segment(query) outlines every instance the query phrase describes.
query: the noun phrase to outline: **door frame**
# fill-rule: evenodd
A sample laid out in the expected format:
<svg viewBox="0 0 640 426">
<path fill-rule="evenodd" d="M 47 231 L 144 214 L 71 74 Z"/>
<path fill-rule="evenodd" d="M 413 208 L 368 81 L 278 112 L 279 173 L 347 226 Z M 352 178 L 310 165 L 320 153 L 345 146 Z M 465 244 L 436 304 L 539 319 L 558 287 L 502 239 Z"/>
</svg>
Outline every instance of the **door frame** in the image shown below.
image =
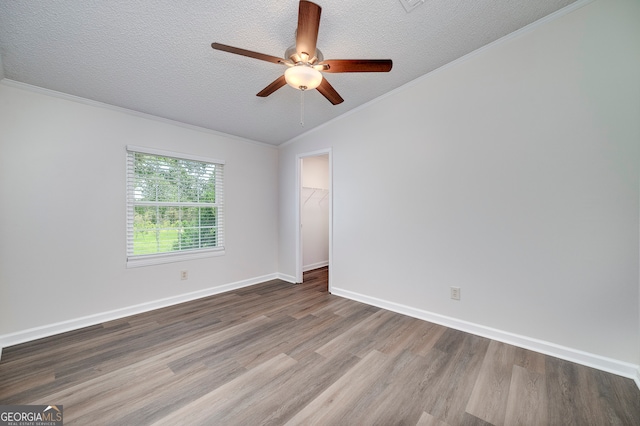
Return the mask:
<svg viewBox="0 0 640 426">
<path fill-rule="evenodd" d="M 315 151 L 298 154 L 296 156 L 296 191 L 295 189 L 296 216 L 296 283 L 303 283 L 303 253 L 302 230 L 302 183 L 302 164 L 304 158 L 328 155 L 328 183 L 329 189 L 328 200 L 329 204 L 328 208 L 329 212 L 329 243 L 329 266 L 328 289 L 331 293 L 332 280 L 333 248 L 332 242 L 333 238 L 333 181 L 332 148 L 330 147 Z"/>
</svg>

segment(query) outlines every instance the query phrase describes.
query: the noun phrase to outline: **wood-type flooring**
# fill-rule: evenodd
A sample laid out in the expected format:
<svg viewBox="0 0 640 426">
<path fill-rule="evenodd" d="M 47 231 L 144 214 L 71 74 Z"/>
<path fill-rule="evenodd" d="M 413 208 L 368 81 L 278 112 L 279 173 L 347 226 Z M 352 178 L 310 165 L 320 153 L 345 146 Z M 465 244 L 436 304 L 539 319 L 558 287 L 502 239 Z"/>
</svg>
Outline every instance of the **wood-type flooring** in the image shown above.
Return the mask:
<svg viewBox="0 0 640 426">
<path fill-rule="evenodd" d="M 65 425 L 440 425 L 640 425 L 640 392 L 632 380 L 332 295 L 327 292 L 327 268 L 306 272 L 304 285 L 294 285 L 277 280 L 6 348 L 0 362 L 0 404 L 62 404 Z"/>
</svg>

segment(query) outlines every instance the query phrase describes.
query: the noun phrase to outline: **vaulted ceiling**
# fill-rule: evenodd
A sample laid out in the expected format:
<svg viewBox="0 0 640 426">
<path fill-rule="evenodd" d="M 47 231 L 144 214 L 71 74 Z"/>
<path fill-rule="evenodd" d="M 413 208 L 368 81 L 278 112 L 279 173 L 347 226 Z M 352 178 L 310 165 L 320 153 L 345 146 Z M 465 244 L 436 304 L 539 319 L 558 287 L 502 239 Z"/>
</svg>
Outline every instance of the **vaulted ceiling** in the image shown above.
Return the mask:
<svg viewBox="0 0 640 426">
<path fill-rule="evenodd" d="M 391 0 L 368 1 L 317 0 L 322 12 L 317 45 L 327 59 L 393 59 L 393 69 L 388 73 L 333 73 L 324 75 L 346 101 L 333 106 L 316 90 L 302 93 L 286 85 L 265 99 L 255 95 L 284 72 L 284 66 L 211 49 L 211 42 L 217 42 L 280 57 L 294 43 L 298 16 L 298 0 L 215 1 L 135 0 L 0 1 L 0 77 L 145 113 L 273 145 L 281 144 L 483 46 L 571 4 L 574 0 Z M 302 100 L 304 104 L 304 126 L 300 124 Z"/>
</svg>

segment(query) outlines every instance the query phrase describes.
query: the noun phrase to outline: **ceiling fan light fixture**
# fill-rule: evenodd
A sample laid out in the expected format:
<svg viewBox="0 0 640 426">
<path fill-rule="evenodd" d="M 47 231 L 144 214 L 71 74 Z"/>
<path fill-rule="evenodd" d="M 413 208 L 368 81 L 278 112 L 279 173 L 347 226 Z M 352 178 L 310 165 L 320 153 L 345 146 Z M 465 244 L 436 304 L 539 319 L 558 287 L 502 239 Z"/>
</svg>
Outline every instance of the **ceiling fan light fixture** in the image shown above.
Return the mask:
<svg viewBox="0 0 640 426">
<path fill-rule="evenodd" d="M 305 64 L 299 64 L 295 66 L 287 68 L 284 75 L 287 83 L 292 87 L 299 90 L 311 90 L 316 88 L 321 84 L 323 76 L 319 71 Z"/>
</svg>

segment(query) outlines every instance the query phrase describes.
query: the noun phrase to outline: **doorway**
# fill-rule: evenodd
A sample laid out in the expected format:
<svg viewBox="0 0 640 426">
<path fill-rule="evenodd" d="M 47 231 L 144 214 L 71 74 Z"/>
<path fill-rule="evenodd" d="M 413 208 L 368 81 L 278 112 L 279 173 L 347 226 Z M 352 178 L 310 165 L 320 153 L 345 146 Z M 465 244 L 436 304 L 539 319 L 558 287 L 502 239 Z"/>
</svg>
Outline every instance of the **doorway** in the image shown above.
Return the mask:
<svg viewBox="0 0 640 426">
<path fill-rule="evenodd" d="M 331 248 L 332 210 L 331 149 L 298 155 L 297 191 L 298 197 L 297 217 L 298 221 L 296 282 L 304 284 L 305 278 L 312 280 L 317 276 L 325 276 L 328 282 L 328 290 L 331 291 L 331 264 L 332 252 Z"/>
</svg>

